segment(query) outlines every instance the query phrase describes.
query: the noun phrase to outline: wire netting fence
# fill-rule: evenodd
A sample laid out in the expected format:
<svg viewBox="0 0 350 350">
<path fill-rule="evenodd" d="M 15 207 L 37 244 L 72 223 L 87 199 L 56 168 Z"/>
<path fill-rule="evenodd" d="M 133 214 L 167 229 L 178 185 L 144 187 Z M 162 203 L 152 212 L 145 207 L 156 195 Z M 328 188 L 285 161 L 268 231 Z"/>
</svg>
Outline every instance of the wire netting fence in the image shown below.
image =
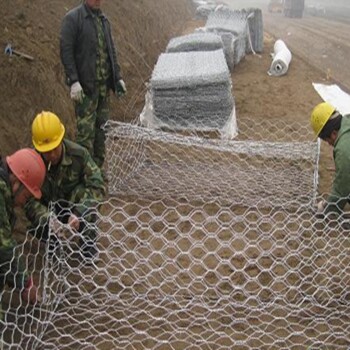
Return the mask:
<svg viewBox="0 0 350 350">
<path fill-rule="evenodd" d="M 156 201 L 131 197 L 118 197 L 103 203 L 97 224 L 99 228 L 99 259 L 91 266 L 85 266 L 74 246 L 74 233 L 69 241 L 63 239 L 53 253 L 43 256 L 31 246 L 31 257 L 42 263 L 40 284 L 45 296 L 40 306 L 23 308 L 9 305 L 5 319 L 4 342 L 12 349 L 194 349 L 237 349 L 276 348 L 280 349 L 321 348 L 347 349 L 349 345 L 349 264 L 350 260 L 348 230 L 335 221 L 328 225 L 317 219 L 307 206 L 292 210 L 281 207 L 268 208 L 220 205 L 216 202 L 181 203 L 170 198 Z"/>
<path fill-rule="evenodd" d="M 1 297 L 6 313 L 2 326 L 5 349 L 258 349 L 348 349 L 350 329 L 350 255 L 349 226 L 346 221 L 338 219 L 325 221 L 316 216 L 313 209 L 317 181 L 318 143 L 308 141 L 309 134 L 303 131 L 303 125 L 264 119 L 257 120 L 253 128 L 242 120 L 238 140 L 228 141 L 197 134 L 177 134 L 118 123 L 111 123 L 108 130 L 108 172 L 111 197 L 99 206 L 95 227 L 98 232 L 98 259 L 88 266 L 79 252 L 79 235 L 65 225 L 51 226 L 51 237 L 58 237 L 58 244 L 40 243 L 29 234 L 19 249 L 21 255 L 25 256 L 31 269 L 37 271 L 35 279 L 44 298 L 39 306 L 23 306 L 14 290 L 6 289 Z"/>
<path fill-rule="evenodd" d="M 264 206 L 282 205 L 298 198 L 299 203 L 312 203 L 316 194 L 317 168 L 319 147 L 316 142 L 306 141 L 307 137 L 301 132 L 286 132 L 286 128 L 297 130 L 296 126 L 274 120 L 262 120 L 260 128 L 258 120 L 253 129 L 243 120 L 240 125 L 239 137 L 233 141 L 204 137 L 195 132 L 185 135 L 162 131 L 157 131 L 111 121 L 107 140 L 109 165 L 108 171 L 109 181 L 109 192 L 115 195 L 126 193 L 143 196 L 147 198 L 169 196 L 187 200 L 216 200 L 222 203 L 233 203 L 254 206 L 258 202 Z M 264 130 L 270 139 L 262 141 Z"/>
</svg>

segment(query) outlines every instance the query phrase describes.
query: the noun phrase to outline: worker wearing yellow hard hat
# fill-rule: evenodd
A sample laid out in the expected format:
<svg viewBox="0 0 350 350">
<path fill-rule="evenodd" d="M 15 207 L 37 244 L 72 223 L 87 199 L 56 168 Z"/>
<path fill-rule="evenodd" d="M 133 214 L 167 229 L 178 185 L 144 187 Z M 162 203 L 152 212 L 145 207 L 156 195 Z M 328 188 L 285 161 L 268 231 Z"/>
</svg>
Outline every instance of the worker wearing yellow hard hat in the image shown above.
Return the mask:
<svg viewBox="0 0 350 350">
<path fill-rule="evenodd" d="M 329 120 L 334 119 L 335 114 L 336 115 L 340 115 L 337 113 L 333 113 L 335 112 L 335 108 L 330 104 L 326 102 L 325 102 L 318 104 L 313 110 L 311 114 L 311 124 L 316 137 L 321 137 L 320 135 L 323 129 Z"/>
<path fill-rule="evenodd" d="M 48 112 L 43 112 L 34 119 L 32 126 L 32 141 L 34 146 L 38 151 L 42 153 L 50 151 L 54 149 L 59 146 L 65 134 L 65 128 L 58 117 L 54 113 Z"/>
<path fill-rule="evenodd" d="M 311 115 L 311 125 L 315 135 L 333 147 L 333 156 L 335 164 L 335 174 L 332 186 L 331 192 L 326 201 L 322 201 L 318 203 L 318 212 L 324 214 L 335 213 L 340 214 L 344 208 L 347 202 L 350 202 L 350 115 L 342 115 L 329 102 L 322 102 L 313 108 Z"/>
<path fill-rule="evenodd" d="M 49 218 L 49 207 L 51 201 L 54 205 L 54 212 L 60 221 L 70 226 L 72 230 L 81 233 L 81 240 L 82 254 L 87 260 L 97 255 L 96 240 L 97 229 L 94 224 L 96 220 L 96 205 L 104 198 L 105 186 L 100 169 L 93 160 L 87 149 L 65 138 L 65 128 L 58 116 L 52 112 L 44 111 L 36 116 L 32 124 L 32 142 L 35 148 L 41 155 L 47 165 L 47 175 L 43 187 L 41 200 L 29 200 L 25 207 L 27 218 L 31 221 L 32 227 L 35 231 L 31 230 L 39 239 L 48 240 L 48 220 L 43 220 Z"/>
</svg>

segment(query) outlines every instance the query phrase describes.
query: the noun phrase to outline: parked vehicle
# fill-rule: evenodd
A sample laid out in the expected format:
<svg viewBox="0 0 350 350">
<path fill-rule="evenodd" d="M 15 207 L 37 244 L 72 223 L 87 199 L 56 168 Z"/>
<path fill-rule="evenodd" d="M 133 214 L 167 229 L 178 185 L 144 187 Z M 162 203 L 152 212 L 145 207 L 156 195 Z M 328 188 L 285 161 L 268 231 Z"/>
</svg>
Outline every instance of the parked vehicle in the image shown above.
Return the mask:
<svg viewBox="0 0 350 350">
<path fill-rule="evenodd" d="M 326 10 L 324 6 L 318 5 L 306 5 L 304 10 L 304 14 L 305 13 L 311 16 L 323 16 L 323 18 L 326 14 Z"/>
<path fill-rule="evenodd" d="M 297 18 L 301 18 L 303 15 L 303 13 L 305 5 L 305 0 L 284 0 L 284 7 L 283 12 L 286 17 Z"/>
<path fill-rule="evenodd" d="M 268 11 L 271 13 L 282 13 L 283 11 L 283 0 L 270 0 L 270 1 L 268 5 Z"/>
</svg>

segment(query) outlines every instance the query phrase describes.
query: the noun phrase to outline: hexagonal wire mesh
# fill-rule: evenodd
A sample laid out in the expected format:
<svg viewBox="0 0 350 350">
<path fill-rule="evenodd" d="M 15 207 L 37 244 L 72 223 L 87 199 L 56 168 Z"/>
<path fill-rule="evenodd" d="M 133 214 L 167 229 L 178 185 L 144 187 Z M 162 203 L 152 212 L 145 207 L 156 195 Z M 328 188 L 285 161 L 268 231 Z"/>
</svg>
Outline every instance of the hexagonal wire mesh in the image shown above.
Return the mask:
<svg viewBox="0 0 350 350">
<path fill-rule="evenodd" d="M 221 203 L 231 203 L 255 206 L 257 202 L 265 206 L 285 205 L 297 198 L 300 203 L 311 204 L 316 194 L 317 170 L 319 147 L 318 143 L 307 141 L 309 132 L 296 124 L 267 119 L 255 122 L 254 128 L 243 120 L 240 124 L 240 133 L 238 138 L 233 141 L 221 140 L 217 138 L 206 138 L 195 133 L 185 135 L 176 133 L 158 131 L 110 121 L 107 142 L 109 193 L 117 195 L 127 193 L 149 198 L 175 197 L 190 201 L 196 200 L 205 201 L 217 200 Z M 269 139 L 263 137 L 264 132 Z"/>
<path fill-rule="evenodd" d="M 239 138 L 235 142 L 150 130 L 118 123 L 111 124 L 108 134 L 108 161 L 109 187 L 113 196 L 100 206 L 96 228 L 99 232 L 98 247 L 99 257 L 91 266 L 87 266 L 75 244 L 78 235 L 63 225 L 59 232 L 53 228 L 50 235 L 65 235 L 52 253 L 48 245 L 41 250 L 36 240 L 29 235 L 19 250 L 40 273 L 36 278 L 43 294 L 42 304 L 27 308 L 17 300 L 15 291 L 7 289 L 2 296 L 6 303 L 6 318 L 2 321 L 4 341 L 12 349 L 255 349 L 290 349 L 311 348 L 348 349 L 350 332 L 349 309 L 350 262 L 348 229 L 338 220 L 325 223 L 315 216 L 311 208 L 316 189 L 315 171 L 318 158 L 318 144 L 309 141 L 301 126 L 264 119 L 255 123 L 254 128 L 241 121 Z"/>
</svg>

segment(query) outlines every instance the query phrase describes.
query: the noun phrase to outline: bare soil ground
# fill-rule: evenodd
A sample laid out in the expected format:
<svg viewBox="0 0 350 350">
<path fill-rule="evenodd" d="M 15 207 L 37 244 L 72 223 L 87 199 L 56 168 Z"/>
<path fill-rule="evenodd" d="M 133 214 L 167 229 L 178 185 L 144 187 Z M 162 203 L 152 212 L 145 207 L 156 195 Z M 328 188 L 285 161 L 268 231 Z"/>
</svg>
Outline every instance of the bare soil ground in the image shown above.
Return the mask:
<svg viewBox="0 0 350 350">
<path fill-rule="evenodd" d="M 350 49 L 348 38 L 350 27 L 349 22 L 336 21 L 341 18 L 339 14 L 332 13 L 332 18 L 326 18 L 306 16 L 300 19 L 292 19 L 283 17 L 281 14 L 274 14 L 264 13 L 264 20 L 265 30 L 277 39 L 283 39 L 292 52 L 293 58 L 291 69 L 288 74 L 287 79 L 291 76 L 293 71 L 300 76 L 303 85 L 295 84 L 291 81 L 292 87 L 292 91 L 298 90 L 298 93 L 291 95 L 295 104 L 304 117 L 309 117 L 313 103 L 321 102 L 320 97 L 316 97 L 311 84 L 312 82 L 330 84 L 336 83 L 349 94 L 350 88 L 350 65 L 349 61 Z M 321 148 L 321 156 L 319 173 L 320 177 L 319 193 L 329 192 L 333 176 L 332 148 L 322 143 Z"/>
<path fill-rule="evenodd" d="M 349 69 L 346 69 L 349 46 L 346 39 L 349 25 L 318 18 L 288 19 L 279 14 L 264 13 L 265 39 L 265 47 L 263 55 L 249 56 L 234 69 L 233 76 L 233 93 L 236 99 L 238 119 L 248 115 L 253 118 L 289 117 L 307 119 L 314 104 L 320 101 L 311 84 L 313 82 L 331 82 L 333 78 L 344 86 L 350 86 Z M 57 113 L 66 124 L 69 137 L 74 138 L 75 125 L 73 109 L 64 80 L 63 72 L 59 58 L 58 36 L 61 20 L 66 11 L 78 3 L 73 0 L 54 0 L 49 2 L 41 0 L 29 3 L 23 0 L 15 0 L 2 4 L 0 46 L 4 48 L 7 43 L 11 43 L 16 49 L 34 56 L 35 60 L 31 62 L 17 57 L 9 57 L 2 55 L 0 61 L 0 93 L 2 97 L 2 108 L 0 112 L 0 144 L 1 154 L 7 154 L 21 147 L 30 145 L 30 125 L 35 115 L 42 110 L 51 110 Z M 139 2 L 122 1 L 105 3 L 104 9 L 112 22 L 120 59 L 123 75 L 129 91 L 125 99 L 112 99 L 111 119 L 127 121 L 136 119 L 143 106 L 145 87 L 158 56 L 164 49 L 169 39 L 177 35 L 190 32 L 197 26 L 202 26 L 204 22 L 190 20 L 190 3 L 185 0 L 174 2 L 170 0 L 155 3 L 151 0 L 144 0 Z M 282 38 L 292 50 L 293 58 L 288 74 L 284 77 L 276 78 L 269 77 L 266 73 L 271 62 L 269 54 L 273 51 L 273 43 L 276 38 Z M 321 168 L 321 176 L 328 175 Z"/>
<path fill-rule="evenodd" d="M 319 17 L 305 16 L 300 19 L 292 19 L 284 17 L 280 14 L 272 14 L 266 13 L 264 17 L 266 30 L 283 40 L 291 48 L 293 52 L 301 57 L 311 65 L 326 73 L 328 77 L 340 84 L 349 91 L 350 89 L 350 76 L 348 58 L 350 55 L 350 45 L 348 41 L 348 35 L 350 24 L 336 21 Z"/>
<path fill-rule="evenodd" d="M 2 84 L 0 90 L 3 100 L 3 107 L 0 113 L 0 145 L 2 153 L 14 151 L 17 147 L 30 145 L 30 123 L 36 113 L 43 109 L 51 109 L 60 114 L 68 126 L 69 135 L 74 136 L 74 125 L 72 105 L 65 86 L 58 56 L 58 39 L 57 35 L 60 21 L 66 10 L 77 3 L 72 0 L 46 2 L 41 0 L 30 3 L 23 0 L 14 0 L 3 5 L 2 30 L 4 34 L 0 40 L 0 44 L 5 45 L 9 40 L 19 49 L 33 55 L 37 59 L 32 63 L 15 57 L 0 59 L 0 78 L 8 84 Z M 318 64 L 308 50 L 311 46 L 309 31 L 303 31 L 299 27 L 300 34 L 295 35 L 295 44 L 286 40 L 293 35 L 289 35 L 296 22 L 290 22 L 285 39 L 293 54 L 293 59 L 287 75 L 282 77 L 268 77 L 267 72 L 271 63 L 270 53 L 273 49 L 274 40 L 281 37 L 282 27 L 276 27 L 277 19 L 265 17 L 266 21 L 263 53 L 258 55 L 248 55 L 232 72 L 233 92 L 235 97 L 238 123 L 242 120 L 250 120 L 253 129 L 256 121 L 278 118 L 283 119 L 286 124 L 296 121 L 308 123 L 310 112 L 314 105 L 322 101 L 312 87 L 312 82 L 331 82 L 335 71 L 330 75 L 328 69 Z M 202 26 L 203 22 L 190 19 L 188 8 L 185 1 L 162 0 L 162 4 L 153 0 L 133 1 L 106 2 L 106 10 L 114 25 L 125 80 L 129 88 L 129 94 L 126 100 L 113 102 L 113 118 L 117 120 L 134 120 L 142 108 L 145 89 L 144 84 L 149 78 L 159 53 L 163 51 L 169 39 L 181 33 L 188 33 L 198 26 Z M 320 191 L 328 191 L 332 173 L 328 169 L 332 164 L 331 151 L 327 148 L 322 148 L 321 181 Z M 237 329 L 245 339 L 251 330 L 247 324 L 243 325 L 237 324 L 245 329 Z M 277 334 L 285 325 L 277 324 L 273 326 Z M 227 312 L 238 312 L 238 316 L 245 316 L 244 312 L 240 313 L 235 309 Z M 303 43 L 304 50 L 298 51 L 299 44 Z M 318 36 L 322 47 L 322 32 Z M 260 344 L 254 344 L 254 348 L 262 348 Z M 235 275 L 237 285 L 240 277 Z M 261 321 L 262 315 L 254 320 Z M 311 131 L 307 136 L 312 139 Z M 323 30 L 331 30 L 325 26 Z M 263 325 L 259 325 L 265 333 Z M 41 19 L 39 24 L 37 18 Z"/>
</svg>

